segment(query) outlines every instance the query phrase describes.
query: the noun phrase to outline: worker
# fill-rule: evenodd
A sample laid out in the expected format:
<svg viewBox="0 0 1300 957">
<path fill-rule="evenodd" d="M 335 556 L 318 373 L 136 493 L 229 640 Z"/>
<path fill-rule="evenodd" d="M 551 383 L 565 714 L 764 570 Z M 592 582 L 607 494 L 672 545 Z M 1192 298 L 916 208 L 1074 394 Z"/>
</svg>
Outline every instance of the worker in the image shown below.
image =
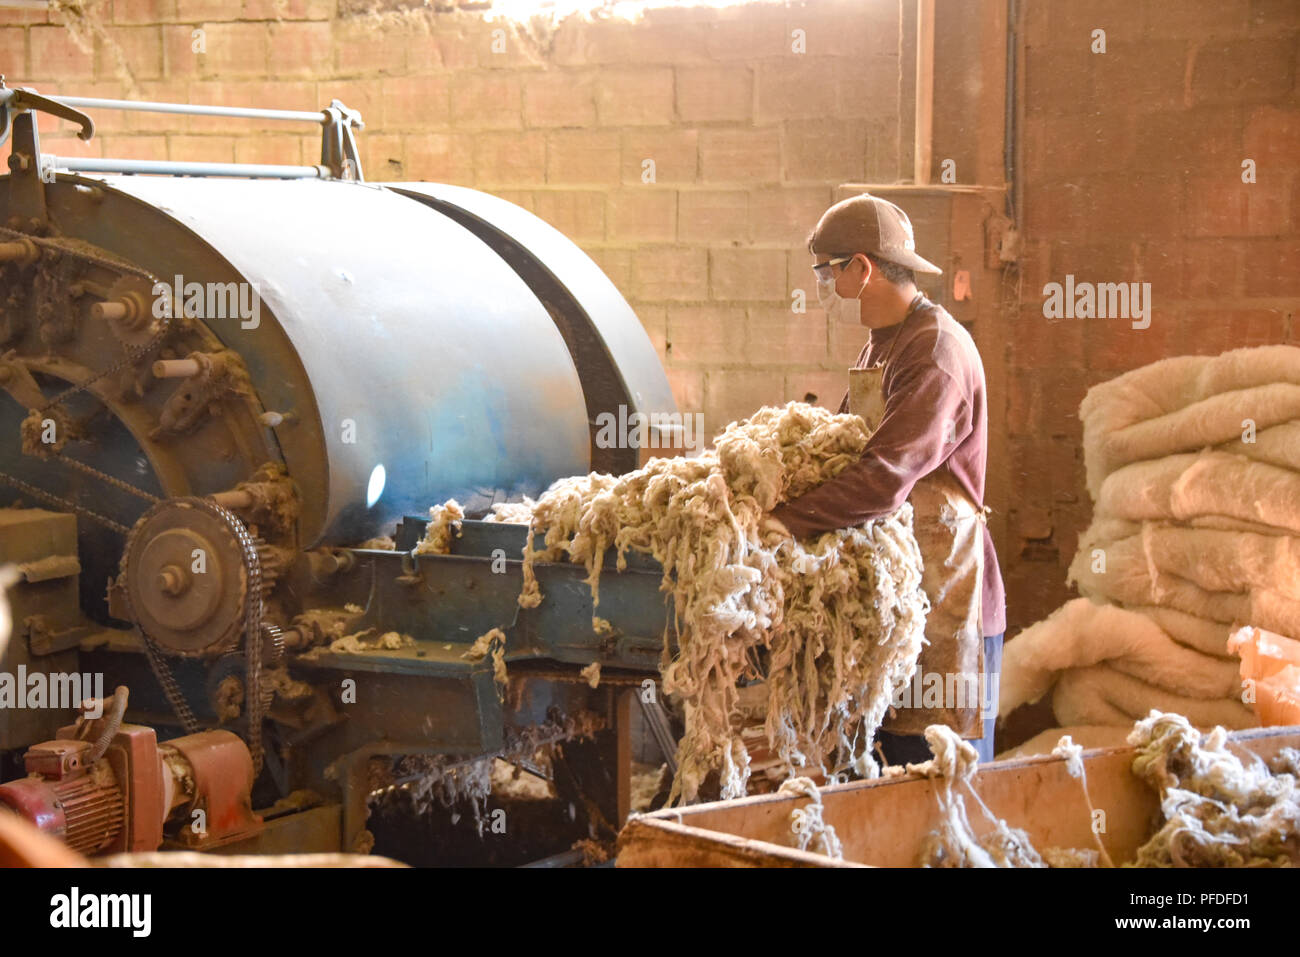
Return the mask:
<svg viewBox="0 0 1300 957">
<path fill-rule="evenodd" d="M 987 386 L 982 362 L 972 337 L 946 310 L 917 291 L 915 272 L 941 274 L 940 269 L 916 253 L 912 222 L 899 206 L 866 193 L 835 204 L 824 213 L 808 241 L 818 286 L 818 298 L 832 320 L 849 315 L 871 331 L 853 369 L 839 411 L 862 415 L 871 433 L 861 457 L 830 480 L 775 509 L 770 517 L 799 539 L 858 525 L 894 512 L 909 501 L 924 567 L 923 586 L 931 605 L 916 676 L 899 695 L 878 736 L 880 748 L 889 764 L 919 762 L 931 757 L 922 733 L 929 724 L 947 724 L 977 747 L 981 760 L 991 760 L 1005 615 L 1004 589 L 983 505 L 987 451 Z"/>
</svg>

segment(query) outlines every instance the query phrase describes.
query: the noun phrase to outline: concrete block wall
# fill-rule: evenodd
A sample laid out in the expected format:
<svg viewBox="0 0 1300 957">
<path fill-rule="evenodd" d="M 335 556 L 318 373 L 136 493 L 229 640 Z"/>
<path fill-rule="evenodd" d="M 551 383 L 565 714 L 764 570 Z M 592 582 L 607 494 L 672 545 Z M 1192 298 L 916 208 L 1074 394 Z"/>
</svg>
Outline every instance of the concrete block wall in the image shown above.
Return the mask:
<svg viewBox="0 0 1300 957">
<path fill-rule="evenodd" d="M 711 430 L 764 404 L 800 397 L 833 404 L 863 339 L 861 330 L 829 326 L 815 304 L 803 316 L 790 313 L 792 290 L 813 291 L 803 239 L 841 182 L 895 182 L 910 175 L 906 88 L 900 69 L 900 0 L 835 0 L 647 10 L 642 22 L 567 20 L 554 29 L 517 27 L 470 12 L 355 14 L 350 0 L 86 0 L 84 17 L 71 26 L 32 11 L 0 10 L 0 69 L 10 81 L 58 92 L 316 110 L 336 96 L 365 114 L 362 150 L 369 179 L 436 179 L 489 190 L 532 210 L 583 245 L 630 300 L 663 358 L 682 409 L 703 412 Z M 1077 405 L 1090 385 L 1165 356 L 1300 340 L 1300 6 L 1292 0 L 1023 0 L 1019 195 L 1024 247 L 1013 305 L 980 334 L 988 366 L 1006 368 L 990 392 L 1002 398 L 1006 451 L 990 462 L 989 499 L 1008 519 L 998 545 L 1008 585 L 1011 633 L 1049 613 L 1070 597 L 1064 572 L 1092 510 L 1082 479 Z M 45 148 L 56 153 L 313 163 L 319 146 L 315 131 L 234 121 L 104 113 L 96 140 L 82 145 L 59 123 L 44 122 Z M 1153 323 L 1143 331 L 1116 320 L 1047 320 L 1042 287 L 1069 274 L 1084 282 L 1151 282 Z M 990 103 L 936 101 L 936 136 L 953 127 L 978 135 Z M 976 64 L 946 48 L 939 78 L 977 77 Z M 1241 182 L 1246 159 L 1255 160 L 1255 183 Z M 1105 30 L 1106 51 L 1093 53 L 1094 30 Z M 644 161 L 654 160 L 655 182 L 643 182 Z M 795 30 L 802 30 L 806 53 L 794 53 Z M 950 141 L 935 156 L 958 155 Z"/>
<path fill-rule="evenodd" d="M 1300 7 L 1289 0 L 1093 0 L 1077 3 L 1031 0 L 1024 5 L 1022 220 L 1026 242 L 1019 310 L 1005 331 L 1009 444 L 1008 474 L 1009 532 L 1002 546 L 1012 632 L 1048 614 L 1069 597 L 1064 573 L 1092 511 L 1083 482 L 1078 405 L 1089 386 L 1170 355 L 1210 354 L 1253 345 L 1300 342 Z M 1116 319 L 1044 319 L 1044 284 L 1064 281 L 1068 273 L 1083 282 L 1151 282 L 1151 327 L 1142 330 Z M 1244 161 L 1254 160 L 1255 183 L 1243 183 Z M 1105 32 L 1105 52 L 1093 52 L 1095 30 Z"/>
<path fill-rule="evenodd" d="M 355 13 L 349 0 L 86 0 L 84 17 L 69 25 L 53 14 L 0 10 L 0 69 L 10 82 L 58 93 L 317 110 L 336 96 L 366 118 L 360 141 L 367 179 L 443 181 L 490 191 L 531 210 L 577 241 L 600 264 L 634 307 L 660 352 L 682 410 L 703 412 L 710 432 L 764 405 L 797 398 L 834 405 L 842 392 L 844 373 L 865 340 L 865 330 L 831 330 L 816 301 L 804 240 L 841 182 L 894 182 L 899 178 L 900 0 L 807 0 L 803 3 L 757 2 L 722 8 L 649 7 L 641 21 L 566 19 L 555 28 L 488 20 L 474 11 Z M 65 154 L 299 164 L 317 161 L 320 136 L 308 128 L 221 119 L 99 112 L 97 138 L 82 145 L 65 123 L 43 124 L 43 148 Z M 794 289 L 803 289 L 811 303 L 805 314 L 791 313 Z"/>
</svg>

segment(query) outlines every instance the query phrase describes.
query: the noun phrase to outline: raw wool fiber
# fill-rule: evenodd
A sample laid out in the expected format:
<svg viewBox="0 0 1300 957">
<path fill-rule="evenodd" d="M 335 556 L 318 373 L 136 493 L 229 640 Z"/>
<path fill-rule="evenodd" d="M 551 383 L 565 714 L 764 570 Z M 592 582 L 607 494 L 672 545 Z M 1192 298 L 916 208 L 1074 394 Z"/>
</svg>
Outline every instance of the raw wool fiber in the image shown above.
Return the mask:
<svg viewBox="0 0 1300 957">
<path fill-rule="evenodd" d="M 715 448 L 693 458 L 651 459 L 643 468 L 618 477 L 595 473 L 557 481 L 534 506 L 524 555 L 522 607 L 534 607 L 543 599 L 534 572 L 535 562 L 564 560 L 585 565 L 596 606 L 606 550 L 615 549 L 620 570 L 629 551 L 650 555 L 664 568 L 661 589 L 673 597 L 675 616 L 666 637 L 661 662 L 665 691 L 681 698 L 686 728 L 677 756 L 679 769 L 670 801 L 694 801 L 708 773 L 718 771 L 723 799 L 745 795 L 750 761 L 736 720 L 740 684 L 766 678 L 768 702 L 765 731 L 772 748 L 791 774 L 813 767 L 825 775 L 852 773 L 870 778 L 879 772 L 869 749 L 895 689 L 909 681 L 922 645 L 928 602 L 921 587 L 922 559 L 912 531 L 911 506 L 862 526 L 798 542 L 763 522 L 771 508 L 826 481 L 859 457 L 870 435 L 862 419 L 793 402 L 782 408 L 763 408 L 748 420 L 730 424 L 715 441 Z"/>
<path fill-rule="evenodd" d="M 453 536 L 460 536 L 461 523 L 465 517 L 463 509 L 454 498 L 440 505 L 434 506 L 430 509 L 430 520 L 427 526 L 423 540 L 416 546 L 415 554 L 446 554 L 450 553 Z"/>
<path fill-rule="evenodd" d="M 1252 754 L 1249 766 L 1226 748 L 1227 731 L 1219 726 L 1203 736 L 1184 716 L 1154 710 L 1133 725 L 1125 743 L 1136 749 L 1131 773 L 1159 792 L 1163 822 L 1127 867 L 1300 866 L 1300 751 L 1283 748 L 1270 767 Z M 974 749 L 944 726 L 929 727 L 925 734 L 935 756 L 930 763 L 906 766 L 908 772 L 943 778 L 944 789 L 935 792 L 940 808 L 940 825 L 923 841 L 920 863 L 924 866 L 975 867 L 1013 866 L 1040 867 L 1114 866 L 1096 830 L 1097 850 L 1048 848 L 1039 855 L 1024 832 L 1010 827 L 987 810 L 970 783 L 977 765 Z M 1090 814 L 1094 808 L 1088 791 L 1081 746 L 1063 736 L 1050 752 L 1066 762 L 1067 772 L 1080 782 Z M 966 786 L 996 829 L 977 840 L 970 826 L 958 785 Z"/>
<path fill-rule="evenodd" d="M 631 778 L 630 810 L 634 812 L 644 812 L 650 810 L 654 800 L 664 785 L 664 776 L 669 772 L 666 763 L 655 766 L 634 763 Z"/>
<path fill-rule="evenodd" d="M 780 785 L 777 794 L 782 795 L 796 795 L 809 798 L 808 804 L 791 810 L 791 830 L 801 851 L 809 850 L 839 860 L 843 860 L 843 848 L 834 828 L 824 821 L 824 808 L 819 788 L 809 777 L 790 777 Z"/>
<path fill-rule="evenodd" d="M 1133 763 L 1133 773 L 1159 791 L 1165 824 L 1137 853 L 1135 865 L 1157 867 L 1300 866 L 1300 783 L 1296 779 L 1294 758 L 1284 753 L 1274 772 L 1258 757 L 1248 766 L 1225 747 L 1226 732 L 1221 726 L 1202 736 L 1183 716 L 1154 711 L 1136 725 L 1128 740 L 1139 752 Z"/>
<path fill-rule="evenodd" d="M 1047 867 L 1023 830 L 1013 828 L 990 812 L 970 783 L 979 763 L 975 748 L 946 726 L 933 724 L 925 729 L 925 736 L 934 756 L 929 762 L 907 765 L 907 772 L 940 779 L 943 785 L 934 789 L 940 817 L 939 825 L 922 842 L 917 863 L 924 867 L 974 868 Z M 974 798 L 993 829 L 981 837 L 976 837 L 967 815 L 964 796 L 957 791 L 963 786 Z"/>
<path fill-rule="evenodd" d="M 1067 727 L 1049 729 L 1022 743 L 997 754 L 996 760 L 1004 760 L 1050 753 L 1063 736 L 1067 736 L 1086 749 L 1123 747 L 1132 728 L 1118 725 L 1072 725 Z"/>
<path fill-rule="evenodd" d="M 453 810 L 452 824 L 456 823 L 460 814 L 455 808 L 469 806 L 479 836 L 483 837 L 487 802 L 494 789 L 494 772 L 499 761 L 517 767 L 522 761 L 543 769 L 551 768 L 554 746 L 573 740 L 589 740 L 605 726 L 604 718 L 593 712 L 583 711 L 571 716 L 555 716 L 542 723 L 506 733 L 506 746 L 502 751 L 466 757 L 441 754 L 411 754 L 385 760 L 372 759 L 369 803 L 402 801 L 418 814 L 428 814 L 436 807 Z M 500 774 L 495 774 L 495 781 L 500 783 Z"/>
<path fill-rule="evenodd" d="M 1051 752 L 1055 756 L 1065 758 L 1068 775 L 1079 781 L 1088 810 L 1090 820 L 1097 820 L 1096 811 L 1088 791 L 1085 765 L 1082 758 L 1083 748 L 1080 744 L 1075 743 L 1071 737 L 1067 735 L 1061 738 Z M 1092 831 L 1097 847 L 1096 860 L 1106 867 L 1114 867 L 1113 863 L 1101 839 L 1098 829 L 1094 827 Z"/>
<path fill-rule="evenodd" d="M 398 650 L 415 647 L 414 638 L 394 631 L 379 633 L 377 629 L 367 629 L 367 630 L 338 638 L 331 642 L 328 647 L 330 652 L 344 654 L 362 654 L 377 650 Z"/>
<path fill-rule="evenodd" d="M 494 628 L 478 637 L 468 650 L 461 655 L 463 659 L 473 662 L 480 662 L 490 654 L 492 659 L 494 682 L 496 686 L 498 697 L 503 699 L 505 690 L 508 684 L 508 672 L 504 657 L 507 635 L 499 628 Z"/>
<path fill-rule="evenodd" d="M 530 524 L 536 502 L 525 495 L 522 502 L 506 502 L 493 505 L 490 513 L 482 520 L 489 522 L 526 525 Z"/>
</svg>

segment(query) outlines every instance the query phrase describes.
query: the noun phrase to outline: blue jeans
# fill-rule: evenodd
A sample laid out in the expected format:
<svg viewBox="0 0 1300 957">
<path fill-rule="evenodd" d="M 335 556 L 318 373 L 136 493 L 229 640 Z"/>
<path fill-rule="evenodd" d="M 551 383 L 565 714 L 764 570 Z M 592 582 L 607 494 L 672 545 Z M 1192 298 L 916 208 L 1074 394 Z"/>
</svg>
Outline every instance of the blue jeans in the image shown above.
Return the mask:
<svg viewBox="0 0 1300 957">
<path fill-rule="evenodd" d="M 976 749 L 981 764 L 994 759 L 994 729 L 998 707 L 997 700 L 1004 634 L 984 637 L 985 683 L 985 693 L 991 700 L 983 702 L 984 724 L 982 738 L 968 740 Z M 921 763 L 928 760 L 933 756 L 923 735 L 899 735 L 881 731 L 877 733 L 877 741 L 889 764 Z"/>
</svg>

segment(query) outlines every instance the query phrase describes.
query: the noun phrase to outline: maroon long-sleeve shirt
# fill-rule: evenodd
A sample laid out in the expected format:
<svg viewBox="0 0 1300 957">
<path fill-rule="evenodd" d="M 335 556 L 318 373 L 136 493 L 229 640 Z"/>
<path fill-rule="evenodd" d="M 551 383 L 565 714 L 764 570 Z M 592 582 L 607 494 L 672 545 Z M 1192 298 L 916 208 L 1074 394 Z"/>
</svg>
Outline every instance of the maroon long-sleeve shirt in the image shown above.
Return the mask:
<svg viewBox="0 0 1300 957">
<path fill-rule="evenodd" d="M 977 507 L 983 504 L 987 458 L 987 399 L 985 374 L 980 356 L 971 335 L 940 306 L 925 299 L 900 324 L 872 330 L 855 368 L 870 368 L 884 361 L 883 388 L 885 408 L 881 423 L 868 442 L 861 459 L 815 489 L 778 507 L 772 514 L 800 539 L 829 530 L 854 526 L 897 510 L 907 499 L 918 479 L 941 467 L 949 469 Z M 984 635 L 996 635 L 1005 632 L 1005 594 L 996 553 L 988 527 L 983 525 L 984 563 L 982 607 Z M 848 412 L 847 391 L 838 411 Z"/>
</svg>

